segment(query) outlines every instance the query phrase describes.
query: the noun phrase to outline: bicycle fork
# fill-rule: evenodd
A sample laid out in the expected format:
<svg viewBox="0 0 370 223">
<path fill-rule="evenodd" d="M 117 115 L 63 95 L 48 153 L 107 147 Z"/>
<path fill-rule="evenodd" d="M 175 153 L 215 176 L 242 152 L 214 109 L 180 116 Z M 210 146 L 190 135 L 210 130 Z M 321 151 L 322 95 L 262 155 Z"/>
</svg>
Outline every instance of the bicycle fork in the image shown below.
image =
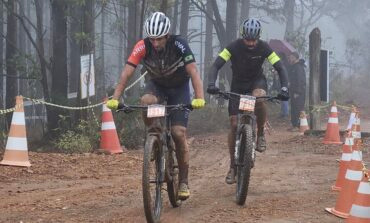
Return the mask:
<svg viewBox="0 0 370 223">
<path fill-rule="evenodd" d="M 236 134 L 235 146 L 234 155 L 235 165 L 238 166 L 243 166 L 247 164 L 243 163 L 239 163 L 239 159 L 241 147 L 240 148 L 241 139 L 241 135 L 242 131 L 245 131 L 244 128 L 245 125 L 251 125 L 252 129 L 253 136 L 252 153 L 252 169 L 254 166 L 254 164 L 256 156 L 256 149 L 255 151 L 256 145 L 256 140 L 255 142 L 256 137 L 256 133 L 255 129 L 256 127 L 255 118 L 252 117 L 254 116 L 247 114 L 249 115 L 245 115 L 244 119 L 248 119 L 246 123 L 248 124 L 240 124 L 241 120 L 240 121 L 241 117 L 242 116 L 238 115 L 238 122 Z"/>
</svg>

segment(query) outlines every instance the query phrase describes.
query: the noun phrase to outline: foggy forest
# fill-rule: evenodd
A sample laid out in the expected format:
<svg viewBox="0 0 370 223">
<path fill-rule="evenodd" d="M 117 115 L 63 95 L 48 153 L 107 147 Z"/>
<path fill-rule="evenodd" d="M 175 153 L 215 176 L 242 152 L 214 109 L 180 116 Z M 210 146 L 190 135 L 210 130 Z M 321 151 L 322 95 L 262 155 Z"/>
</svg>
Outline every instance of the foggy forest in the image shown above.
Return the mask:
<svg viewBox="0 0 370 223">
<path fill-rule="evenodd" d="M 11 113 L 5 111 L 15 106 L 15 96 L 22 95 L 25 99 L 25 110 L 30 139 L 40 140 L 47 135 L 53 139 L 58 135 L 74 130 L 82 123 L 93 125 L 98 132 L 101 107 L 94 106 L 101 102 L 103 98 L 111 96 L 118 81 L 121 70 L 137 41 L 147 36 L 142 28 L 146 18 L 154 11 L 163 11 L 171 20 L 171 34 L 179 34 L 188 41 L 193 52 L 205 89 L 208 81 L 206 75 L 210 65 L 219 53 L 227 44 L 240 37 L 239 26 L 247 17 L 255 17 L 262 21 L 262 39 L 266 41 L 273 39 L 285 40 L 291 44 L 305 61 L 307 68 L 307 81 L 309 77 L 309 34 L 315 27 L 321 30 L 321 48 L 328 50 L 330 57 L 329 71 L 330 75 L 330 99 L 346 104 L 369 105 L 370 57 L 370 45 L 368 39 L 370 35 L 370 2 L 366 0 L 203 0 L 135 0 L 7 0 L 0 0 L 0 29 L 1 33 L 0 50 L 0 110 L 4 111 L 0 116 L 1 133 L 3 138 L 8 130 L 11 120 Z M 81 62 L 79 58 L 83 55 L 90 55 L 94 65 L 94 94 L 89 94 L 87 98 L 81 98 Z M 124 93 L 123 100 L 138 103 L 144 82 L 140 80 Z M 225 66 L 220 77 L 219 85 L 229 89 L 230 73 L 229 67 Z M 208 106 L 225 103 L 206 96 Z M 265 70 L 270 86 L 273 79 L 270 65 Z M 135 77 L 130 80 L 130 84 L 139 78 L 142 73 L 140 69 L 136 69 Z M 63 106 L 76 108 L 88 106 L 93 106 L 87 109 L 70 109 Z M 136 129 L 134 122 L 130 124 L 128 129 Z"/>
</svg>

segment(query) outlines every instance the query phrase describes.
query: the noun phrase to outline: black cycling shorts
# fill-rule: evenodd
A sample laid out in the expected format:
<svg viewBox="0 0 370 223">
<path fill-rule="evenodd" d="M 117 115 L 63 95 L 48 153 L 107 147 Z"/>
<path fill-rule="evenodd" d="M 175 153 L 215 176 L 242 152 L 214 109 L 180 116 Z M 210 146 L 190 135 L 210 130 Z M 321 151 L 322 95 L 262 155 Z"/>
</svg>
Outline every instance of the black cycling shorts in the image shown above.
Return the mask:
<svg viewBox="0 0 370 223">
<path fill-rule="evenodd" d="M 183 84 L 174 88 L 166 88 L 161 86 L 157 84 L 151 80 L 147 80 L 145 84 L 144 94 L 150 94 L 154 95 L 158 98 L 160 105 L 167 101 L 167 105 L 186 104 L 190 104 L 190 96 L 189 81 L 187 81 Z M 170 117 L 171 121 L 171 125 L 179 125 L 187 127 L 189 115 L 189 110 L 177 110 L 171 112 Z"/>
<path fill-rule="evenodd" d="M 262 89 L 266 91 L 267 93 L 267 81 L 265 76 L 263 75 L 259 75 L 255 80 L 248 82 L 243 82 L 235 80 L 233 80 L 231 86 L 231 90 L 229 91 L 234 92 L 240 94 L 252 94 L 253 90 L 258 89 Z M 236 115 L 239 113 L 239 98 L 235 98 L 229 100 L 228 108 L 229 116 Z"/>
</svg>

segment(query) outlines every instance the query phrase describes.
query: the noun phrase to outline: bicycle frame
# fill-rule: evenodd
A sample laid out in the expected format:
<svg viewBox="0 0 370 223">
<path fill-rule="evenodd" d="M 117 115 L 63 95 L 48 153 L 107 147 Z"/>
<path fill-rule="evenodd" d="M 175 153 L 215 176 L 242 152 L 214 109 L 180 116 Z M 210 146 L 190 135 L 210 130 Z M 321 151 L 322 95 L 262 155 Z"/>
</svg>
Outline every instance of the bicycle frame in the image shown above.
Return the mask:
<svg viewBox="0 0 370 223">
<path fill-rule="evenodd" d="M 167 157 L 166 155 L 171 153 L 172 151 L 176 152 L 175 151 L 174 143 L 171 131 L 171 121 L 169 117 L 172 111 L 177 110 L 192 110 L 192 109 L 191 105 L 178 104 L 180 105 L 165 105 L 166 108 L 165 117 L 153 118 L 158 120 L 160 124 L 160 127 L 164 127 L 164 129 L 161 128 L 161 132 L 153 132 L 147 131 L 146 136 L 146 138 L 151 135 L 158 137 L 161 143 L 162 149 L 165 155 L 165 157 Z M 131 112 L 138 109 L 145 111 L 148 109 L 148 106 L 138 105 L 130 105 L 120 104 L 118 107 L 117 112 L 122 111 L 127 112 L 125 113 Z M 168 177 L 168 180 L 172 180 L 172 176 L 171 173 L 166 173 L 166 177 Z M 165 182 L 165 180 L 164 176 L 161 176 L 161 183 Z M 168 109 L 169 111 L 166 110 Z"/>
<path fill-rule="evenodd" d="M 237 114 L 237 128 L 236 133 L 235 144 L 234 159 L 235 157 L 234 169 L 236 173 L 237 182 L 236 183 L 236 202 L 240 205 L 244 205 L 247 196 L 250 176 L 251 170 L 254 166 L 255 159 L 256 155 L 255 153 L 256 147 L 256 117 L 254 113 L 254 106 L 257 99 L 262 99 L 270 100 L 277 99 L 276 97 L 266 96 L 252 98 L 239 94 L 231 92 L 218 92 L 219 95 L 224 98 L 230 100 L 240 100 L 239 109 L 244 110 Z"/>
<path fill-rule="evenodd" d="M 183 105 L 164 105 L 167 109 L 163 111 L 163 108 L 154 105 L 154 115 L 151 113 L 153 110 L 149 111 L 155 121 L 159 122 L 160 131 L 156 131 L 155 129 L 147 129 L 144 148 L 143 161 L 142 187 L 143 191 L 144 210 L 148 222 L 155 223 L 159 222 L 162 208 L 162 196 L 161 194 L 163 183 L 167 183 L 167 191 L 169 200 L 173 207 L 177 207 L 181 205 L 181 202 L 178 198 L 178 184 L 176 168 L 178 168 L 175 153 L 175 146 L 171 132 L 171 121 L 169 117 L 171 111 L 178 109 L 187 109 L 191 110 L 191 105 Z M 149 106 L 129 105 L 120 104 L 118 111 L 130 112 L 136 109 L 145 111 L 149 109 Z M 150 164 L 154 161 L 156 166 L 155 173 L 155 179 L 152 180 L 150 172 Z M 155 183 L 155 201 L 152 205 L 152 194 L 150 186 L 151 183 Z M 156 128 L 155 123 L 152 127 Z"/>
</svg>

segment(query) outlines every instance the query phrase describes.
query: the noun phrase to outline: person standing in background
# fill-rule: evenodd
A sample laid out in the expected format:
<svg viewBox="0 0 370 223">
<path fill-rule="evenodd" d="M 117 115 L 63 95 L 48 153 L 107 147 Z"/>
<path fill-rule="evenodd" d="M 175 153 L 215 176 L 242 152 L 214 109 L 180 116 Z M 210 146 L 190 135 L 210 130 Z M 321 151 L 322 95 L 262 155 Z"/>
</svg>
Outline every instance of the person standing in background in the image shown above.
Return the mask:
<svg viewBox="0 0 370 223">
<path fill-rule="evenodd" d="M 288 56 L 288 61 L 290 65 L 288 68 L 288 74 L 290 83 L 289 87 L 291 94 L 291 120 L 292 128 L 289 130 L 298 130 L 300 125 L 300 120 L 299 118 L 300 112 L 304 110 L 305 103 L 306 85 L 305 62 L 303 59 L 299 59 L 299 54 L 296 52 L 294 52 Z"/>
<path fill-rule="evenodd" d="M 281 105 L 280 118 L 287 121 L 290 119 L 288 119 L 289 115 L 289 101 L 281 101 Z M 277 54 L 278 54 L 282 62 L 287 69 L 288 71 L 288 68 L 290 65 L 287 58 L 286 54 L 282 52 L 278 52 Z M 289 72 L 288 73 L 288 82 L 290 77 Z M 280 86 L 278 86 L 278 89 L 280 89 Z M 274 78 L 276 78 L 275 75 Z M 278 83 L 277 81 L 276 83 Z"/>
</svg>

